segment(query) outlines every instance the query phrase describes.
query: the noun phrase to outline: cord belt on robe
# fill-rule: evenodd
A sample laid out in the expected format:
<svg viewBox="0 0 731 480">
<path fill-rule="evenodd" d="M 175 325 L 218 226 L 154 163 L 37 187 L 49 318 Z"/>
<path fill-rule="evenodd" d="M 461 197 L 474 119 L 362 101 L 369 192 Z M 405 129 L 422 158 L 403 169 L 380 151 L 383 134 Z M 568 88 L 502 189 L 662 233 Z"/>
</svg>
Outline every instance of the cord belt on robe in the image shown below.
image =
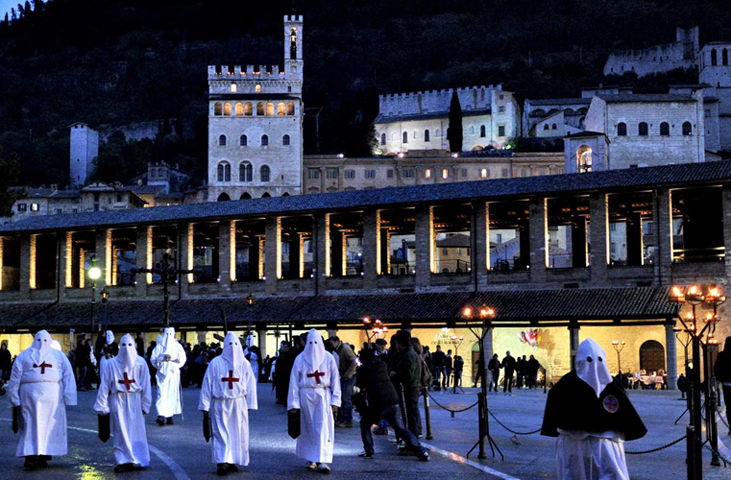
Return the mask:
<svg viewBox="0 0 731 480">
<path fill-rule="evenodd" d="M 26 384 L 43 383 L 61 383 L 61 381 L 45 380 L 35 380 L 33 381 L 22 381 L 21 380 L 20 385 Z"/>
<path fill-rule="evenodd" d="M 213 396 L 211 397 L 215 400 L 236 400 L 240 398 L 244 398 L 246 395 L 247 394 L 242 394 L 242 395 L 235 397 L 221 397 Z"/>
<path fill-rule="evenodd" d="M 329 389 L 330 387 L 329 385 L 321 384 L 317 385 L 311 386 L 301 386 L 300 388 L 323 389 Z"/>
</svg>

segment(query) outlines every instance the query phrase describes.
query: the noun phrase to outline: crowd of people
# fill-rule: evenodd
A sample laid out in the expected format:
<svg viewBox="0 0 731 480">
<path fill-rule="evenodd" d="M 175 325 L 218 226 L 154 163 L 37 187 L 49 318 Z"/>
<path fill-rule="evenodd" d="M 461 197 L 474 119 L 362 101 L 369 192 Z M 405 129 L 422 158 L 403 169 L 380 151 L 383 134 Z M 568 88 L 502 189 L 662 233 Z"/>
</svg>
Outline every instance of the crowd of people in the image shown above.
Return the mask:
<svg viewBox="0 0 731 480">
<path fill-rule="evenodd" d="M 488 387 L 488 391 L 499 391 L 501 371 L 503 369 L 503 392 L 512 392 L 512 387 L 529 389 L 538 388 L 538 374 L 542 367 L 539 361 L 532 354 L 528 360 L 525 355 L 516 359 L 507 351 L 505 356 L 501 361 L 495 353 L 488 363 L 487 368 L 489 379 L 484 380 L 489 382 Z M 475 385 L 477 384 L 477 377 Z"/>
</svg>

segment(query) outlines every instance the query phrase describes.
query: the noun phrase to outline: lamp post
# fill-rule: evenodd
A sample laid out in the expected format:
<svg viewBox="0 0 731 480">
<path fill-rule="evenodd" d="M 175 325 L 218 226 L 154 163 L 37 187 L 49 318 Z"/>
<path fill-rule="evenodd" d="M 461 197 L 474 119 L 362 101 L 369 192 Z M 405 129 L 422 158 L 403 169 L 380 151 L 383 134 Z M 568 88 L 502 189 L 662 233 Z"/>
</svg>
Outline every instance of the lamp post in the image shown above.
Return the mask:
<svg viewBox="0 0 731 480">
<path fill-rule="evenodd" d="M 711 465 L 716 466 L 721 466 L 718 451 L 718 428 L 716 420 L 718 397 L 718 386 L 715 378 L 713 364 L 713 355 L 718 346 L 718 342 L 715 336 L 716 325 L 718 321 L 718 307 L 726 301 L 725 295 L 723 295 L 718 287 L 711 287 L 706 296 L 706 303 L 712 307 L 713 313 L 707 315 L 705 321 L 710 326 L 708 335 L 704 343 L 706 356 L 705 368 L 706 368 L 706 380 L 707 387 L 706 396 L 707 400 L 706 407 L 707 433 L 712 449 L 712 456 Z"/>
<path fill-rule="evenodd" d="M 381 336 L 389 331 L 388 327 L 379 319 L 371 320 L 370 317 L 364 317 L 362 321 L 367 337 L 369 344 L 374 338 L 378 338 L 380 334 Z"/>
<path fill-rule="evenodd" d="M 102 274 L 101 268 L 96 265 L 96 257 L 94 256 L 91 260 L 91 265 L 87 272 L 88 276 L 92 281 L 91 290 L 91 335 L 92 351 L 94 348 L 94 335 L 95 321 L 94 314 L 95 306 L 96 298 L 95 300 L 96 281 L 100 279 Z"/>
<path fill-rule="evenodd" d="M 450 338 L 455 348 L 455 355 L 454 359 L 458 358 L 458 350 L 462 343 L 465 337 L 461 336 L 454 335 Z M 455 371 L 455 376 L 453 382 L 453 389 L 452 393 L 455 394 L 457 393 L 457 377 Z M 462 388 L 461 386 L 460 384 L 460 388 Z"/>
<path fill-rule="evenodd" d="M 616 340 L 612 342 L 612 344 L 617 353 L 618 363 L 618 373 L 621 374 L 621 353 L 625 346 L 626 342 L 624 341 L 618 341 Z"/>
<path fill-rule="evenodd" d="M 103 307 L 103 323 L 102 330 L 106 332 L 107 326 L 107 302 L 109 295 L 105 287 L 100 294 L 101 296 Z"/>
</svg>

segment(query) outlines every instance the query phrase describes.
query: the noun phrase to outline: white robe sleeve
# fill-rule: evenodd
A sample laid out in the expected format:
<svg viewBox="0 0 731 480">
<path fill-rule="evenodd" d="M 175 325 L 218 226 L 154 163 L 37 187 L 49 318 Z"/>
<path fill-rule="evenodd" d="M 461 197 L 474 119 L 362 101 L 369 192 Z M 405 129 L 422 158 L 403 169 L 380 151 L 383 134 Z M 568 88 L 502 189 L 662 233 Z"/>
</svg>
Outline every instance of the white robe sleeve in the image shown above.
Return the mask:
<svg viewBox="0 0 731 480">
<path fill-rule="evenodd" d="M 251 365 L 248 361 L 244 362 L 244 366 L 246 381 L 246 399 L 247 405 L 249 410 L 258 410 L 258 403 L 257 382 L 252 369 Z"/>
<path fill-rule="evenodd" d="M 331 405 L 339 407 L 341 406 L 341 386 L 340 377 L 337 364 L 335 361 L 334 357 L 330 356 L 330 378 L 331 400 Z"/>
<path fill-rule="evenodd" d="M 62 382 L 63 388 L 64 402 L 66 406 L 77 406 L 77 387 L 73 369 L 66 355 L 60 352 L 59 355 L 62 359 L 63 371 Z"/>
<path fill-rule="evenodd" d="M 178 344 L 178 359 L 181 363 L 176 364 L 177 368 L 180 369 L 184 366 L 187 360 L 187 356 L 185 351 L 183 347 L 179 342 Z"/>
<path fill-rule="evenodd" d="M 294 364 L 290 377 L 289 385 L 288 402 L 288 410 L 299 409 L 301 408 L 300 402 L 299 391 L 299 374 L 300 366 L 301 362 L 298 362 L 296 358 Z"/>
<path fill-rule="evenodd" d="M 150 362 L 155 368 L 159 368 L 158 361 L 163 354 L 163 350 L 161 345 L 156 345 L 156 346 L 153 350 L 150 355 Z"/>
<path fill-rule="evenodd" d="M 93 407 L 93 409 L 103 415 L 109 414 L 110 410 L 108 400 L 111 387 L 111 369 L 109 368 L 104 368 L 101 372 L 99 385 L 96 402 Z"/>
<path fill-rule="evenodd" d="M 217 366 L 213 364 L 207 368 L 204 378 L 202 382 L 200 398 L 199 403 L 198 410 L 203 411 L 209 411 L 212 395 L 212 383 L 213 371 Z"/>
<path fill-rule="evenodd" d="M 22 375 L 22 364 L 24 359 L 19 355 L 13 365 L 9 382 L 7 384 L 7 390 L 10 402 L 12 406 L 20 406 L 19 388 Z"/>
<path fill-rule="evenodd" d="M 141 380 L 143 388 L 142 391 L 142 398 L 141 405 L 144 415 L 150 412 L 152 400 L 151 395 L 152 390 L 149 369 L 147 363 L 142 359 L 141 366 L 140 372 L 141 370 L 140 382 Z"/>
</svg>

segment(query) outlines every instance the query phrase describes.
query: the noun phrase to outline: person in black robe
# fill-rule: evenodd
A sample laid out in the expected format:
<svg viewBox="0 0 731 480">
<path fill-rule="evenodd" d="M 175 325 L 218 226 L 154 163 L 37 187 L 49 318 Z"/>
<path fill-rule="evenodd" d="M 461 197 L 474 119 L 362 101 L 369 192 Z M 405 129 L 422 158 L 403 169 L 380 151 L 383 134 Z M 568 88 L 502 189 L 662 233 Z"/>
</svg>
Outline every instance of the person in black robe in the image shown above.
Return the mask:
<svg viewBox="0 0 731 480">
<path fill-rule="evenodd" d="M 606 353 L 593 339 L 585 339 L 579 347 L 576 359 L 576 369 L 565 375 L 549 392 L 541 432 L 543 436 L 557 437 L 557 480 L 591 480 L 596 470 L 600 478 L 610 478 L 618 480 L 629 480 L 624 451 L 624 442 L 642 438 L 648 431 L 626 393 L 619 383 L 613 380 L 606 366 Z"/>
</svg>

